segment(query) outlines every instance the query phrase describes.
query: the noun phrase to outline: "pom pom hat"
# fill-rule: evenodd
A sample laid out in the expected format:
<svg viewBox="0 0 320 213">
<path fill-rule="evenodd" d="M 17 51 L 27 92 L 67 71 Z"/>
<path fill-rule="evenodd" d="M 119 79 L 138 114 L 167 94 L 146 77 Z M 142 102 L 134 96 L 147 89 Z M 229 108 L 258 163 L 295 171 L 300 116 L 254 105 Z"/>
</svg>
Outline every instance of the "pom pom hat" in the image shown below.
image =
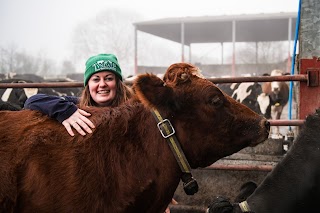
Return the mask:
<svg viewBox="0 0 320 213">
<path fill-rule="evenodd" d="M 88 59 L 86 63 L 86 69 L 84 75 L 84 86 L 86 86 L 88 82 L 88 81 L 92 75 L 98 72 L 105 71 L 109 71 L 114 73 L 122 82 L 122 78 L 121 69 L 118 63 L 116 56 L 112 54 L 98 54 L 100 55 L 93 56 Z"/>
</svg>

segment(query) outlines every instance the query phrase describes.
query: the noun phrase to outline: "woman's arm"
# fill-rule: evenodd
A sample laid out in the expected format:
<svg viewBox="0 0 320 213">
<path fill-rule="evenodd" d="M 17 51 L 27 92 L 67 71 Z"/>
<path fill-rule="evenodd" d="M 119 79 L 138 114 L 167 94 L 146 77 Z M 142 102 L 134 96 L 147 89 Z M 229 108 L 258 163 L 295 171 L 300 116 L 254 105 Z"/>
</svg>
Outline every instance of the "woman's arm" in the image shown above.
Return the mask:
<svg viewBox="0 0 320 213">
<path fill-rule="evenodd" d="M 62 97 L 43 94 L 37 94 L 32 96 L 25 102 L 24 107 L 26 109 L 37 110 L 48 116 L 57 120 L 64 125 L 70 135 L 74 136 L 71 126 L 75 129 L 82 135 L 86 135 L 85 131 L 89 133 L 93 133 L 92 132 L 91 128 L 95 128 L 93 124 L 87 117 L 91 115 L 91 114 L 83 110 L 79 109 L 76 105 L 78 102 L 78 98 L 73 96 L 66 96 Z"/>
<path fill-rule="evenodd" d="M 24 105 L 24 108 L 27 109 L 36 110 L 41 112 L 44 114 L 48 115 L 48 116 L 57 120 L 61 123 L 66 119 L 70 117 L 73 113 L 77 111 L 78 107 L 75 105 L 79 102 L 77 97 L 69 96 L 62 97 L 50 95 L 42 94 L 36 94 L 27 99 Z"/>
</svg>

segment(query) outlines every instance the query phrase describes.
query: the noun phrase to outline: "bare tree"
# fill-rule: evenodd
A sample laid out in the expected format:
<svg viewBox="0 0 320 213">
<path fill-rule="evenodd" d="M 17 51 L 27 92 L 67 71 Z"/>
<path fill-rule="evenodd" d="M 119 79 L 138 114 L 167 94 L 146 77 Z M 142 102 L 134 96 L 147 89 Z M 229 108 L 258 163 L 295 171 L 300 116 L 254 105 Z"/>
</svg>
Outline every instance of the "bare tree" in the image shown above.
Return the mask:
<svg viewBox="0 0 320 213">
<path fill-rule="evenodd" d="M 56 66 L 52 60 L 44 56 L 40 52 L 38 57 L 35 57 L 20 50 L 14 45 L 10 45 L 7 47 L 0 47 L 0 70 L 2 74 L 16 73 L 17 74 L 36 74 L 44 76 L 48 75 L 51 72 L 57 71 Z"/>
<path fill-rule="evenodd" d="M 15 72 L 17 68 L 18 65 L 17 64 L 16 53 L 17 55 L 17 48 L 15 44 L 10 44 L 12 45 L 8 45 L 8 47 L 1 47 L 1 71 L 5 72 L 3 73 Z"/>
<path fill-rule="evenodd" d="M 63 60 L 62 67 L 63 73 L 67 74 L 70 73 L 74 73 L 76 72 L 74 64 L 70 61 L 69 60 L 65 60 L 64 62 Z"/>
<path fill-rule="evenodd" d="M 75 29 L 72 37 L 73 49 L 73 61 L 79 70 L 83 70 L 86 59 L 94 54 L 105 53 L 112 53 L 116 55 L 123 70 L 124 76 L 129 75 L 133 70 L 133 55 L 134 33 L 133 22 L 137 21 L 141 17 L 137 14 L 133 12 L 111 9 L 107 9 L 98 14 L 94 19 L 79 24 Z"/>
</svg>

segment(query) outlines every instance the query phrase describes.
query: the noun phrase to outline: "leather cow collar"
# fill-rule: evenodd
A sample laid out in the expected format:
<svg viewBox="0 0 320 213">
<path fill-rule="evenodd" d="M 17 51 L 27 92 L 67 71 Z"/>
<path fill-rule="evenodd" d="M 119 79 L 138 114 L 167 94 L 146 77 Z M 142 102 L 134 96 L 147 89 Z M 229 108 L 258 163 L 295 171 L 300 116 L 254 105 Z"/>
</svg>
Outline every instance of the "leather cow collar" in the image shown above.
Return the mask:
<svg viewBox="0 0 320 213">
<path fill-rule="evenodd" d="M 167 141 L 171 150 L 173 153 L 180 168 L 182 172 L 182 176 L 181 179 L 183 183 L 184 190 L 187 195 L 191 195 L 195 194 L 198 190 L 198 185 L 196 181 L 192 176 L 191 172 L 191 168 L 186 158 L 178 140 L 176 136 L 175 135 L 175 130 L 171 123 L 169 119 L 163 119 L 158 110 L 157 109 L 153 109 L 152 111 L 151 109 L 152 115 L 153 115 L 157 122 L 157 126 L 163 138 L 165 138 Z"/>
</svg>

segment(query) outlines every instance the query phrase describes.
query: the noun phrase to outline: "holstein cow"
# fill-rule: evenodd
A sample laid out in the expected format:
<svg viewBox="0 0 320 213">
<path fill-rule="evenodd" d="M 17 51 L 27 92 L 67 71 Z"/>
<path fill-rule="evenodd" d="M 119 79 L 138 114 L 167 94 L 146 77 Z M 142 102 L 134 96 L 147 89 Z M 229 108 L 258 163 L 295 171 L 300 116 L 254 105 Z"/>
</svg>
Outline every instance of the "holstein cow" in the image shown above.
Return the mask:
<svg viewBox="0 0 320 213">
<path fill-rule="evenodd" d="M 257 100 L 258 96 L 262 93 L 262 89 L 260 84 L 256 82 L 243 82 L 241 83 L 240 83 L 219 84 L 218 87 L 226 93 L 237 101 L 247 106 L 254 111 L 259 114 L 263 115 L 262 111 L 259 104 Z"/>
<path fill-rule="evenodd" d="M 39 93 L 42 93 L 50 95 L 67 96 L 80 96 L 80 94 L 82 90 L 82 88 L 76 88 L 78 87 L 70 88 L 61 88 L 57 87 L 59 88 L 39 88 Z M 39 83 L 43 83 L 64 82 L 75 82 L 75 80 L 68 78 L 54 78 L 46 79 L 40 76 L 32 74 L 17 74 L 13 77 L 18 78 L 25 79 L 30 81 Z"/>
<path fill-rule="evenodd" d="M 5 102 L 0 99 L 0 111 L 6 110 L 13 111 L 18 111 L 22 109 L 18 106 L 13 104 L 12 104 L 8 102 Z"/>
<path fill-rule="evenodd" d="M 79 96 L 82 90 L 81 88 L 7 88 L 5 89 L 1 88 L 0 91 L 0 99 L 3 101 L 20 106 L 21 108 L 23 107 L 26 100 L 33 95 L 38 94 L 36 93 L 41 93 L 49 95 L 66 96 Z M 18 77 L 22 77 L 18 79 L 9 79 L 1 80 L 0 83 L 30 83 L 61 82 L 72 82 L 72 80 L 68 79 L 54 79 L 46 80 L 39 76 L 34 75 L 30 75 L 24 74 L 26 75 L 15 75 Z"/>
<path fill-rule="evenodd" d="M 320 108 L 313 114 L 308 116 L 293 145 L 286 155 L 267 176 L 254 192 L 244 202 L 232 204 L 229 201 L 221 199 L 209 208 L 208 212 L 213 213 L 238 213 L 242 212 L 265 213 L 286 213 L 319 212 L 320 188 L 320 178 L 319 174 L 320 160 L 320 145 L 319 141 L 320 135 Z"/>
<path fill-rule="evenodd" d="M 266 82 L 262 84 L 262 92 L 263 92 L 258 98 L 259 105 L 264 108 L 267 109 L 264 114 L 266 118 L 270 118 L 278 120 L 281 118 L 281 115 L 284 108 L 288 102 L 289 96 L 289 87 L 287 83 L 285 82 L 279 82 L 276 81 L 272 82 Z M 282 70 L 280 70 L 276 69 L 271 72 L 271 76 L 280 76 L 284 74 Z M 275 134 L 280 136 L 279 127 L 280 126 L 276 126 L 276 130 Z"/>
<path fill-rule="evenodd" d="M 23 107 L 26 100 L 31 96 L 38 93 L 38 88 L 0 88 L 0 98 L 3 102 L 7 102 L 10 104 L 12 104 L 21 108 Z M 34 82 L 29 80 L 23 79 L 4 79 L 6 80 L 1 80 L 0 83 L 32 83 Z"/>
<path fill-rule="evenodd" d="M 0 112 L 0 212 L 113 212 L 140 212 L 163 213 L 170 202 L 184 173 L 176 160 L 175 154 L 185 154 L 187 161 L 183 167 L 195 168 L 208 166 L 219 159 L 238 151 L 247 146 L 254 146 L 268 139 L 270 125 L 267 120 L 223 93 L 211 82 L 199 76 L 198 69 L 191 64 L 177 63 L 169 67 L 163 80 L 152 74 L 141 74 L 135 81 L 133 87 L 137 97 L 116 108 L 106 108 L 89 107 L 84 109 L 92 114 L 90 118 L 96 126 L 92 133 L 85 136 L 77 135 L 71 138 L 62 125 L 37 111 L 24 110 L 15 112 L 4 111 Z M 175 153 L 170 150 L 172 144 Z"/>
</svg>

